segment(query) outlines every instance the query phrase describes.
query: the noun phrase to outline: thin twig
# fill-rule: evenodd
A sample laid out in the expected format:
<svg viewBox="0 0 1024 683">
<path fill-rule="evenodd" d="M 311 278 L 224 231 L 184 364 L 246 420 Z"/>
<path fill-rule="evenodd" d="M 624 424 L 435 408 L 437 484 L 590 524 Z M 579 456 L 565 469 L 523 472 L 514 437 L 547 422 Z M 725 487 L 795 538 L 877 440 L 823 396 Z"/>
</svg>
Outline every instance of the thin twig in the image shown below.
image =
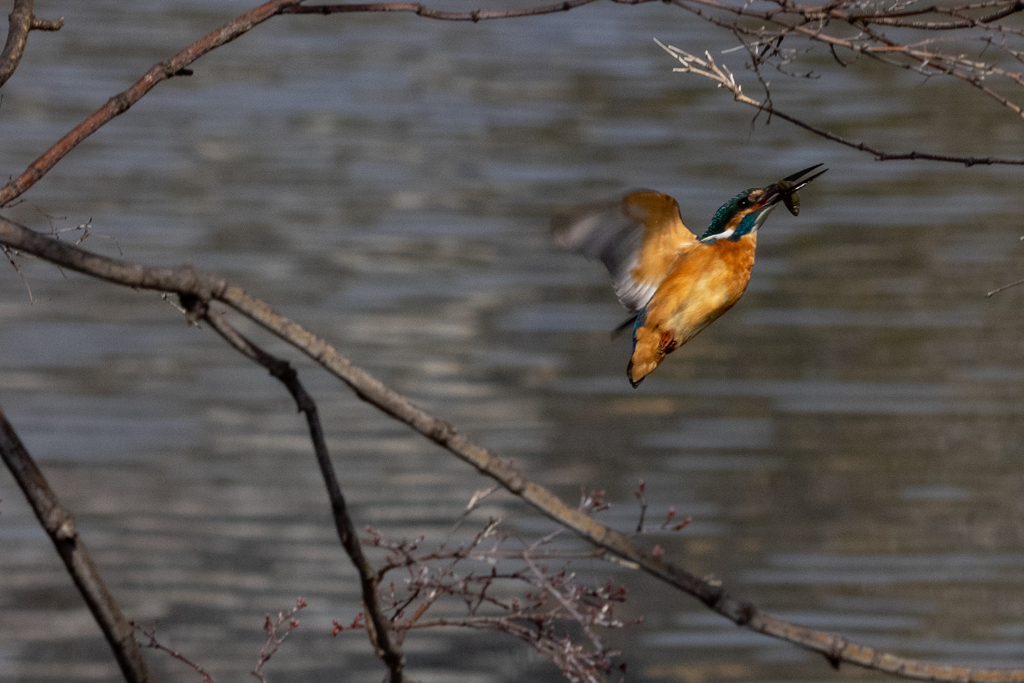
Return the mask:
<svg viewBox="0 0 1024 683">
<path fill-rule="evenodd" d="M 979 165 L 1024 165 L 1024 159 L 946 155 L 922 152 L 890 153 L 861 142 L 856 142 L 817 127 L 774 107 L 770 103 L 758 101 L 746 95 L 732 73 L 727 68 L 716 63 L 708 52 L 703 59 L 673 46 L 668 46 L 655 39 L 658 44 L 684 66 L 672 69 L 674 71 L 692 74 L 707 78 L 732 93 L 734 100 L 778 117 L 817 135 L 851 148 L 871 154 L 879 161 L 892 160 L 911 160 L 922 159 L 963 164 L 968 167 Z"/>
<path fill-rule="evenodd" d="M 1022 279 L 1017 281 L 1006 284 L 988 292 L 987 291 L 986 297 L 991 297 L 996 294 L 1005 290 L 1024 284 L 1024 279 Z"/>
<path fill-rule="evenodd" d="M 148 629 L 142 627 L 134 623 L 134 628 L 140 633 L 147 638 L 145 647 L 157 650 L 166 654 L 172 658 L 181 662 L 193 669 L 198 674 L 203 677 L 203 683 L 216 683 L 215 678 L 202 667 L 180 652 L 162 644 L 157 638 L 157 627 L 156 623 L 152 628 Z"/>
<path fill-rule="evenodd" d="M 133 626 L 125 619 L 94 564 L 84 542 L 79 536 L 73 515 L 62 505 L 0 408 L 0 456 L 18 483 L 41 525 L 47 533 L 111 648 L 127 683 L 144 683 L 149 680 L 147 668 L 134 634 Z"/>
<path fill-rule="evenodd" d="M 356 533 L 328 451 L 316 404 L 299 380 L 297 373 L 288 362 L 271 355 L 240 333 L 220 314 L 209 309 L 207 305 L 194 295 L 183 295 L 181 304 L 194 318 L 203 320 L 234 348 L 266 369 L 287 388 L 298 408 L 305 416 L 314 450 L 328 494 L 337 533 L 341 543 L 359 574 L 364 608 L 370 617 L 366 622 L 366 629 L 377 656 L 388 666 L 391 683 L 400 683 L 403 679 L 404 655 L 388 636 L 388 620 L 382 613 L 378 603 L 376 574 L 366 558 Z"/>
<path fill-rule="evenodd" d="M 293 616 L 308 605 L 300 596 L 294 606 L 285 612 L 279 613 L 276 619 L 272 620 L 268 613 L 265 618 L 264 629 L 267 633 L 267 638 L 259 654 L 256 665 L 250 673 L 262 683 L 267 683 L 264 668 L 288 636 L 299 626 L 299 621 Z"/>
<path fill-rule="evenodd" d="M 648 504 L 645 497 L 645 492 L 646 486 L 643 478 L 639 479 L 637 487 L 634 492 L 634 496 L 637 500 L 640 507 L 640 513 L 636 529 L 636 533 L 642 533 L 644 530 L 644 524 L 648 507 Z"/>
<path fill-rule="evenodd" d="M 596 652 L 605 652 L 605 647 L 584 616 L 578 611 L 570 598 L 565 595 L 553 583 L 545 570 L 541 569 L 531 558 L 529 548 L 523 552 L 522 557 L 527 566 L 535 576 L 537 581 L 546 592 L 553 597 L 581 628 L 594 647 Z"/>
<path fill-rule="evenodd" d="M 294 5 L 281 12 L 289 14 L 312 14 L 361 13 L 398 12 L 413 13 L 421 17 L 449 21 L 468 21 L 475 22 L 486 20 L 528 17 L 562 12 L 595 2 L 595 0 L 566 0 L 558 3 L 536 7 L 508 10 L 486 10 L 478 9 L 460 12 L 436 10 L 417 2 L 392 2 L 353 4 L 309 5 Z M 613 0 L 625 4 L 636 4 L 653 0 L 639 0 L 635 1 Z"/>
</svg>

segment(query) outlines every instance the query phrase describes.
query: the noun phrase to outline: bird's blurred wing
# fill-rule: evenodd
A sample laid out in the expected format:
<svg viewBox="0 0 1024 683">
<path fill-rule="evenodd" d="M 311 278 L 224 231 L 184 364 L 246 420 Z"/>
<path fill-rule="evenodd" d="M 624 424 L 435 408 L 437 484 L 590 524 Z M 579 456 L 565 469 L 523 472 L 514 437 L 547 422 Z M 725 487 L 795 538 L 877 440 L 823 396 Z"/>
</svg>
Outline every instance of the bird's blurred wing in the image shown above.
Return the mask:
<svg viewBox="0 0 1024 683">
<path fill-rule="evenodd" d="M 564 248 L 602 261 L 611 275 L 616 293 L 622 304 L 632 311 L 637 311 L 646 305 L 680 253 L 697 244 L 696 237 L 683 225 L 676 200 L 665 194 L 651 190 L 638 190 L 625 195 L 621 200 L 584 205 L 556 213 L 552 222 L 552 234 L 557 244 Z"/>
</svg>

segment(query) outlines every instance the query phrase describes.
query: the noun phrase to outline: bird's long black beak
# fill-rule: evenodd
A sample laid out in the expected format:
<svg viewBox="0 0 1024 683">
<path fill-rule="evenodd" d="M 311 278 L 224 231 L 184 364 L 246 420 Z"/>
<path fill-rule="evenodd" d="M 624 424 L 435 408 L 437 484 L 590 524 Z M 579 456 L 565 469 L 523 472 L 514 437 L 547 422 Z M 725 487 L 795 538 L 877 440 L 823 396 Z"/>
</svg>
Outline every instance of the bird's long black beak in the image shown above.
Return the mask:
<svg viewBox="0 0 1024 683">
<path fill-rule="evenodd" d="M 792 182 L 793 186 L 787 190 L 794 193 L 829 170 L 824 169 L 802 180 L 800 179 L 809 173 L 822 166 L 823 164 L 819 163 L 791 175 L 776 184 L 779 185 Z"/>
<path fill-rule="evenodd" d="M 799 190 L 829 170 L 825 169 L 806 177 L 824 164 L 820 163 L 804 169 L 764 188 L 765 192 L 759 203 L 763 206 L 771 206 L 783 200 L 788 196 L 794 195 Z"/>
</svg>

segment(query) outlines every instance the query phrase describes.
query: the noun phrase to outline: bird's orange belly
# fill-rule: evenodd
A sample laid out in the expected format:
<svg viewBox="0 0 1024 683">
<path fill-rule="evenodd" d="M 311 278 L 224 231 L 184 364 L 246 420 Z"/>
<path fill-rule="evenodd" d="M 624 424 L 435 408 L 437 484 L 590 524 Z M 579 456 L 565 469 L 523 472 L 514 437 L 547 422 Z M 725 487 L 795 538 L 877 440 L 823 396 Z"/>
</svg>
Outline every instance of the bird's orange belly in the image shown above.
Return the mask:
<svg viewBox="0 0 1024 683">
<path fill-rule="evenodd" d="M 636 330 L 634 348 L 628 372 L 634 387 L 648 374 L 655 369 L 668 354 L 691 339 L 734 305 L 745 291 L 753 265 L 756 236 L 748 235 L 735 242 L 725 241 L 701 245 L 682 256 L 658 288 L 647 306 L 642 326 Z"/>
<path fill-rule="evenodd" d="M 737 302 L 747 288 L 754 259 L 755 236 L 749 236 L 735 242 L 724 241 L 711 245 L 678 264 L 669 274 L 651 301 L 646 322 L 656 324 L 664 331 L 671 331 L 676 346 L 682 345 L 723 314 Z"/>
</svg>

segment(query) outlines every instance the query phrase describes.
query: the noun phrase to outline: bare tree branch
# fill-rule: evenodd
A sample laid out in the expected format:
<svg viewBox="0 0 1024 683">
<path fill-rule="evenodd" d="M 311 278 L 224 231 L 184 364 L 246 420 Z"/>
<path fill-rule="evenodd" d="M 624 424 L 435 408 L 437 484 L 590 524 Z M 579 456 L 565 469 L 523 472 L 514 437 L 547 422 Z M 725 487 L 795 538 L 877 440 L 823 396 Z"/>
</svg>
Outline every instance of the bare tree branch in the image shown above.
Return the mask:
<svg viewBox="0 0 1024 683">
<path fill-rule="evenodd" d="M 41 20 L 33 16 L 33 0 L 15 0 L 12 12 L 9 16 L 9 29 L 6 42 L 0 57 L 0 87 L 2 87 L 13 74 L 22 59 L 27 44 L 28 34 L 32 30 L 56 31 L 63 27 L 63 20 Z"/>
<path fill-rule="evenodd" d="M 557 4 L 519 10 L 493 11 L 447 12 L 429 9 L 418 3 L 374 3 L 370 4 L 301 6 L 302 0 L 270 0 L 215 30 L 167 60 L 156 64 L 132 86 L 111 98 L 102 106 L 48 149 L 17 177 L 0 188 L 0 207 L 5 206 L 28 190 L 73 149 L 101 127 L 130 108 L 158 84 L 175 76 L 192 75 L 188 66 L 211 51 L 228 43 L 278 14 L 330 14 L 346 12 L 412 12 L 428 18 L 464 21 L 532 16 L 565 11 L 594 2 L 596 0 L 566 0 Z M 27 21 L 32 28 L 55 30 L 50 23 L 31 18 L 31 0 L 18 0 L 28 5 Z M 612 0 L 621 4 L 642 4 L 653 0 Z"/>
<path fill-rule="evenodd" d="M 277 651 L 286 638 L 299 626 L 299 621 L 293 616 L 308 605 L 301 597 L 296 600 L 296 605 L 284 612 L 279 612 L 277 619 L 272 619 L 268 613 L 265 620 L 264 629 L 267 633 L 267 639 L 260 651 L 256 665 L 250 673 L 262 683 L 268 683 L 264 670 L 265 666 Z"/>
<path fill-rule="evenodd" d="M 6 42 L 0 57 L 0 87 L 4 84 L 14 72 L 22 59 L 31 27 L 33 12 L 33 0 L 15 0 L 12 12 L 9 16 L 9 28 Z"/>
<path fill-rule="evenodd" d="M 753 631 L 796 644 L 821 654 L 835 666 L 844 662 L 906 678 L 951 683 L 982 679 L 989 683 L 1024 683 L 1024 670 L 1004 669 L 970 669 L 905 658 L 851 642 L 843 637 L 793 624 L 761 611 L 750 602 L 731 597 L 720 584 L 701 579 L 659 555 L 639 548 L 628 535 L 598 523 L 578 510 L 570 508 L 550 492 L 519 474 L 511 465 L 458 433 L 450 423 L 432 416 L 339 353 L 332 346 L 240 289 L 213 275 L 198 273 L 188 265 L 177 268 L 151 268 L 91 253 L 37 233 L 0 216 L 0 244 L 39 256 L 57 265 L 125 286 L 156 290 L 225 303 L 300 351 L 350 387 L 362 400 L 397 419 L 489 477 L 545 515 L 615 557 L 620 564 L 636 568 L 700 600 L 713 611 Z"/>
<path fill-rule="evenodd" d="M 147 73 L 128 89 L 111 98 L 101 107 L 58 141 L 31 164 L 21 175 L 0 188 L 0 206 L 5 206 L 35 184 L 57 163 L 81 142 L 112 119 L 126 111 L 159 83 L 178 75 L 188 75 L 187 66 L 211 51 L 237 38 L 263 22 L 281 12 L 284 7 L 297 4 L 302 0 L 271 0 L 229 22 L 183 50 L 170 59 L 156 64 Z"/>
<path fill-rule="evenodd" d="M 21 488 L 41 525 L 47 533 L 111 648 L 126 681 L 130 683 L 144 683 L 149 680 L 149 675 L 131 624 L 124 618 L 116 602 L 106 587 L 84 543 L 79 536 L 73 515 L 64 507 L 27 451 L 12 426 L 0 409 L 0 456 Z"/>
<path fill-rule="evenodd" d="M 143 645 L 147 648 L 154 649 L 165 653 L 172 658 L 183 663 L 192 669 L 198 674 L 203 677 L 203 683 L 217 683 L 212 675 L 199 665 L 180 652 L 164 645 L 157 640 L 157 625 L 147 629 L 137 624 L 133 624 L 134 628 L 147 639 Z"/>
<path fill-rule="evenodd" d="M 287 388 L 298 408 L 306 418 L 317 461 L 328 493 L 338 536 L 359 575 L 364 609 L 369 616 L 366 622 L 366 629 L 377 656 L 388 666 L 391 683 L 402 683 L 405 658 L 400 648 L 390 640 L 388 621 L 381 611 L 377 598 L 377 574 L 366 558 L 356 533 L 328 451 L 316 404 L 299 380 L 297 373 L 288 362 L 271 355 L 236 330 L 221 314 L 210 310 L 207 304 L 193 295 L 182 295 L 182 305 L 195 318 L 204 320 L 230 345 L 244 355 L 264 367 Z"/>
<path fill-rule="evenodd" d="M 300 6 L 301 0 L 271 0 L 236 18 L 197 41 L 167 60 L 156 64 L 132 86 L 111 98 L 102 106 L 48 149 L 17 177 L 0 188 L 0 206 L 5 206 L 28 190 L 73 149 L 101 127 L 127 110 L 160 83 L 173 77 L 192 74 L 186 67 L 211 51 L 232 41 L 274 16 L 284 13 L 317 14 L 329 14 L 341 12 L 414 12 L 422 16 L 439 19 L 478 21 L 484 19 L 521 17 L 565 11 L 590 3 L 595 0 L 566 0 L 562 3 L 533 9 L 498 12 L 444 12 L 428 9 L 416 3 L 390 3 L 349 5 L 328 5 L 306 8 Z M 48 28 L 49 24 L 32 19 L 31 0 L 18 0 L 28 8 L 19 14 L 19 27 Z M 652 0 L 614 0 L 624 4 L 638 4 Z M 15 34 L 13 28 L 8 41 L 9 46 Z M 19 43 L 23 52 L 25 42 L 23 37 Z"/>
<path fill-rule="evenodd" d="M 787 0 L 776 0 L 780 9 L 754 10 L 749 3 L 732 4 L 718 0 L 666 0 L 710 22 L 740 34 L 758 36 L 760 41 L 781 43 L 787 35 L 826 44 L 834 56 L 837 47 L 868 56 L 897 68 L 914 69 L 926 75 L 943 74 L 963 80 L 1024 118 L 1024 109 L 986 84 L 985 78 L 996 74 L 1024 87 L 1024 74 L 1000 68 L 995 63 L 968 59 L 965 55 L 925 50 L 921 47 L 929 42 L 901 44 L 869 29 L 870 24 L 916 29 L 939 30 L 980 27 L 1011 31 L 996 21 L 1024 10 L 1024 0 L 1001 0 L 943 8 L 938 6 L 909 10 L 893 8 L 868 13 L 851 11 L 862 6 L 846 0 L 837 0 L 821 5 L 797 5 Z M 435 10 L 416 2 L 302 5 L 302 0 L 270 0 L 215 30 L 166 61 L 157 63 L 131 87 L 115 96 L 47 150 L 24 171 L 0 189 L 0 206 L 5 206 L 28 190 L 70 151 L 99 128 L 125 111 L 163 80 L 192 73 L 186 67 L 209 52 L 224 45 L 278 14 L 329 14 L 359 12 L 410 12 L 426 18 L 465 21 L 526 17 L 567 11 L 590 3 L 595 0 L 573 0 L 525 9 L 455 12 Z M 770 95 L 762 110 L 772 112 L 826 138 L 874 154 L 877 159 L 923 159 L 975 164 L 1020 164 L 1024 162 L 987 157 L 959 157 L 922 153 L 890 154 L 828 134 L 771 109 Z M 8 43 L 13 55 L 14 47 L 25 43 L 17 37 L 31 28 L 59 29 L 58 22 L 44 22 L 31 17 L 31 0 L 18 0 Z M 829 34 L 825 31 L 830 21 L 839 21 L 861 32 L 852 37 Z M 908 22 L 905 17 L 929 14 L 945 14 L 958 18 L 953 22 Z M 777 27 L 753 29 L 738 24 L 739 17 L 760 19 Z M 737 19 L 727 22 L 702 10 L 734 15 Z M 998 8 L 980 17 L 966 16 L 971 10 Z M 999 47 L 1020 60 L 1020 51 L 995 43 Z M 642 4 L 652 0 L 612 0 L 620 4 Z"/>
<path fill-rule="evenodd" d="M 930 14 L 945 14 L 955 16 L 972 8 L 968 6 L 957 9 L 934 6 L 903 12 L 888 11 L 883 13 L 861 14 L 844 13 L 840 10 L 833 10 L 833 16 L 840 17 L 851 23 L 869 23 L 904 28 L 910 28 L 935 31 L 955 30 L 974 27 L 994 22 L 1024 10 L 1024 0 L 1015 0 L 1001 9 L 984 16 L 975 18 L 968 17 L 950 22 L 910 22 L 902 20 L 902 17 Z M 985 4 L 1005 4 L 1001 2 Z"/>
<path fill-rule="evenodd" d="M 963 164 L 968 167 L 978 165 L 1024 165 L 1024 159 L 946 155 L 922 152 L 890 153 L 861 142 L 856 142 L 817 127 L 777 109 L 769 102 L 760 102 L 746 95 L 732 73 L 727 68 L 716 63 L 708 52 L 703 59 L 673 46 L 667 46 L 655 39 L 658 44 L 683 65 L 672 70 L 705 77 L 732 93 L 734 100 L 780 118 L 822 137 L 848 147 L 874 155 L 877 160 L 909 160 L 922 159 Z"/>
<path fill-rule="evenodd" d="M 986 62 L 970 58 L 960 50 L 946 52 L 924 49 L 935 40 L 930 38 L 914 42 L 900 42 L 871 30 L 870 24 L 898 25 L 899 21 L 885 22 L 889 9 L 865 15 L 853 14 L 848 8 L 860 8 L 862 4 L 846 0 L 834 0 L 826 4 L 802 6 L 785 0 L 777 0 L 779 9 L 754 9 L 750 3 L 734 4 L 720 0 L 665 0 L 710 22 L 736 32 L 754 36 L 765 43 L 788 37 L 798 37 L 814 43 L 822 43 L 831 49 L 842 48 L 871 58 L 896 68 L 913 70 L 926 75 L 943 75 L 956 78 L 975 88 L 1019 116 L 1024 118 L 1024 108 L 989 86 L 986 79 L 993 75 L 1007 78 L 1018 86 L 1024 86 L 1024 73 L 999 68 L 993 61 Z M 835 20 L 857 31 L 854 35 L 831 33 L 826 30 Z M 738 22 L 742 18 L 754 18 L 772 25 L 751 28 Z M 1003 0 L 1006 8 L 995 13 L 1005 12 L 1007 16 L 1018 12 L 1017 0 Z M 948 8 L 948 12 L 966 11 L 975 6 L 964 5 Z M 709 10 L 736 18 L 726 21 L 703 10 Z M 982 17 L 972 25 L 990 30 L 990 23 L 981 22 Z"/>
<path fill-rule="evenodd" d="M 392 12 L 408 12 L 426 18 L 451 21 L 468 21 L 475 22 L 486 20 L 528 17 L 562 12 L 595 2 L 595 0 L 566 0 L 558 3 L 536 7 L 506 10 L 486 10 L 478 9 L 460 12 L 446 11 L 432 9 L 418 2 L 391 2 L 352 4 L 308 5 L 295 5 L 282 10 L 283 14 L 330 14 L 359 12 L 363 13 Z M 611 0 L 618 4 L 634 5 L 648 3 L 654 0 Z"/>
</svg>

